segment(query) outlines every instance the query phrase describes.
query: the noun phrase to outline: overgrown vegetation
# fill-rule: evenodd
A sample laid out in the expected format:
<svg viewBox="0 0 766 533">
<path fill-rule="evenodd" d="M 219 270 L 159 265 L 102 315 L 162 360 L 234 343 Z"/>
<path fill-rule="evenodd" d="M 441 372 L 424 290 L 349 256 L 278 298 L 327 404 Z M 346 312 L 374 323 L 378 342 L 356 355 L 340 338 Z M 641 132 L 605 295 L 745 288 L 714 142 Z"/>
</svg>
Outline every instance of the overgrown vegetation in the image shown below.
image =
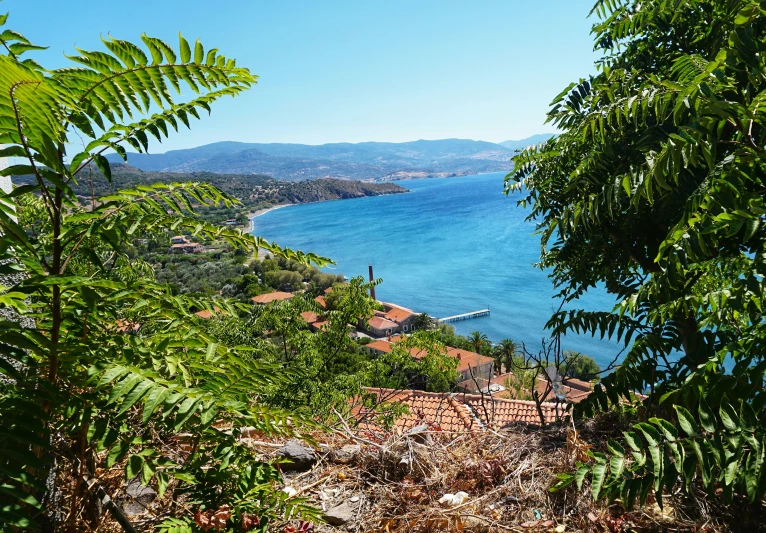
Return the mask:
<svg viewBox="0 0 766 533">
<path fill-rule="evenodd" d="M 605 378 L 590 400 L 580 405 L 587 411 L 608 409 L 636 390 L 649 392 L 643 420 L 604 453 L 595 453 L 562 483 L 589 479 L 593 497 L 619 498 L 626 507 L 646 502 L 651 492 L 660 506 L 668 493 L 678 488 L 691 492 L 698 485 L 729 502 L 744 498 L 753 505 L 752 524 L 757 524 L 766 487 L 766 426 L 763 408 L 766 403 L 763 301 L 766 233 L 763 229 L 766 131 L 766 37 L 766 14 L 761 3 L 745 0 L 679 0 L 629 1 L 599 0 L 592 11 L 600 18 L 593 28 L 596 50 L 602 53 L 596 76 L 571 84 L 554 101 L 547 118 L 562 134 L 542 145 L 521 151 L 514 159 L 516 170 L 507 177 L 507 192 L 524 191 L 520 205 L 529 206 L 542 234 L 541 266 L 549 269 L 562 298 L 572 306 L 582 294 L 602 283 L 615 297 L 615 309 L 559 311 L 548 322 L 554 334 L 585 332 L 622 341 L 626 348 L 621 366 Z"/>
<path fill-rule="evenodd" d="M 313 517 L 316 511 L 274 489 L 280 471 L 237 442 L 239 427 L 253 427 L 269 435 L 296 435 L 314 422 L 303 410 L 288 411 L 257 401 L 252 392 L 285 382 L 293 370 L 253 357 L 251 352 L 218 342 L 198 326 L 190 310 L 212 304 L 172 294 L 154 280 L 147 263 L 127 257 L 124 247 L 134 234 L 186 231 L 254 252 L 257 247 L 298 263 L 327 264 L 325 259 L 279 248 L 259 238 L 196 220 L 193 206 L 236 205 L 236 199 L 205 183 L 158 184 L 117 191 L 84 209 L 71 189 L 95 163 L 109 180 L 112 174 L 102 152 L 110 148 L 124 155 L 123 142 L 145 150 L 149 133 L 158 139 L 223 96 L 233 96 L 255 83 L 256 77 L 229 58 L 179 37 L 178 52 L 158 39 L 142 36 L 144 48 L 112 38 L 103 41 L 108 52 L 81 51 L 70 59 L 79 67 L 48 71 L 24 55 L 38 48 L 14 31 L 0 33 L 4 51 L 0 56 L 0 129 L 1 157 L 18 157 L 20 162 L 2 171 L 3 176 L 34 175 L 34 182 L 0 195 L 0 261 L 4 282 L 2 302 L 8 320 L 1 323 L 0 448 L 0 529 L 78 530 L 82 521 L 97 520 L 98 503 L 85 483 L 119 464 L 126 476 L 157 484 L 159 494 L 171 490 L 204 513 L 228 506 L 233 523 L 248 523 L 261 530 L 274 521 L 296 516 Z M 170 91 L 180 92 L 181 83 L 198 95 L 184 103 L 174 103 Z M 83 153 L 66 154 L 74 135 L 89 141 Z M 131 123 L 122 120 L 148 113 L 152 105 L 162 111 Z M 230 314 L 238 310 L 223 299 L 214 305 Z M 173 442 L 188 450 L 182 455 L 167 452 Z M 192 526 L 189 516 L 177 517 L 188 531 Z"/>
</svg>

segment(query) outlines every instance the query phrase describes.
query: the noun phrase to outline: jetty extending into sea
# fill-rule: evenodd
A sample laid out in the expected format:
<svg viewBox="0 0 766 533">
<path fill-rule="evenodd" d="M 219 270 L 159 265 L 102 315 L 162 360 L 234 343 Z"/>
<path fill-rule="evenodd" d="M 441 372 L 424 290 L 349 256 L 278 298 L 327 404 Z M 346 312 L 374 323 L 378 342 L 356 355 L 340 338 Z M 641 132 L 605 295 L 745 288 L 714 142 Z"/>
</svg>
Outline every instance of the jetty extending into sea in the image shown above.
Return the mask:
<svg viewBox="0 0 766 533">
<path fill-rule="evenodd" d="M 455 322 L 459 321 L 472 319 L 490 315 L 490 309 L 481 309 L 483 310 L 474 311 L 470 312 L 437 319 L 438 323 L 446 323 Z"/>
</svg>

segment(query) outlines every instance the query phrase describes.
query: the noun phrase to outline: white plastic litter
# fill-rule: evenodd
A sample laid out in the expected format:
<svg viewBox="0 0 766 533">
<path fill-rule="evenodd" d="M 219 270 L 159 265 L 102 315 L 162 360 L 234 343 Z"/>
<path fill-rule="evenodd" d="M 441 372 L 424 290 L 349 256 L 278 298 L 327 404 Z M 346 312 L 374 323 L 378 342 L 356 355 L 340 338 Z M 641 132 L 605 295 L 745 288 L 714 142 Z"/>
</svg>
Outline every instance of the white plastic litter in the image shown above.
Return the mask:
<svg viewBox="0 0 766 533">
<path fill-rule="evenodd" d="M 295 496 L 297 494 L 297 490 L 292 487 L 287 486 L 282 489 L 282 492 L 286 493 L 289 497 Z"/>
<path fill-rule="evenodd" d="M 465 492 L 461 491 L 454 494 L 448 493 L 443 496 L 439 501 L 440 504 L 446 507 L 455 507 L 465 502 L 470 496 Z"/>
</svg>

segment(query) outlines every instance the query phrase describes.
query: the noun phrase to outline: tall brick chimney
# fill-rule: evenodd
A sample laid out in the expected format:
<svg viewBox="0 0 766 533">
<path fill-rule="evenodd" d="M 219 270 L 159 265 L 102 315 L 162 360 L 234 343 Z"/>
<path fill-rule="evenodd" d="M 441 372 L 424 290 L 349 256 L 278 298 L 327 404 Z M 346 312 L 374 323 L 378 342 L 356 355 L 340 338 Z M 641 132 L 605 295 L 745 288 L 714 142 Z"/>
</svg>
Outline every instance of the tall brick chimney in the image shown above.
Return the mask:
<svg viewBox="0 0 766 533">
<path fill-rule="evenodd" d="M 373 266 L 369 264 L 369 281 L 372 283 L 374 281 L 373 270 Z M 376 299 L 375 289 L 374 286 L 370 288 L 370 295 L 373 300 L 377 300 Z"/>
</svg>

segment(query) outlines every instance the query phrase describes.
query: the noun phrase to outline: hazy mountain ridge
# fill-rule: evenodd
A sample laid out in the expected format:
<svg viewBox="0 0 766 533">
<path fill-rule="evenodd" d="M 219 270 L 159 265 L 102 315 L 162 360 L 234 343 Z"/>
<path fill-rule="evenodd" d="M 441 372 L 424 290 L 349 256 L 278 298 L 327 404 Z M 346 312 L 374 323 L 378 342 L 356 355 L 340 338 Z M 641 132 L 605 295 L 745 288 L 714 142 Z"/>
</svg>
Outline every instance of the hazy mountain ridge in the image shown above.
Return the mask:
<svg viewBox="0 0 766 533">
<path fill-rule="evenodd" d="M 555 135 L 553 134 L 545 133 L 543 134 L 537 134 L 527 138 L 520 140 L 512 140 L 504 141 L 499 144 L 513 151 L 522 149 L 530 145 L 534 144 L 538 144 L 546 141 Z"/>
<path fill-rule="evenodd" d="M 375 180 L 403 179 L 409 177 L 447 176 L 511 170 L 511 160 L 515 147 L 540 142 L 535 135 L 528 140 L 506 141 L 502 144 L 461 139 L 423 140 L 401 143 L 368 142 L 358 143 L 334 143 L 318 145 L 271 143 L 245 143 L 225 141 L 188 149 L 171 151 L 161 154 L 128 154 L 128 164 L 146 171 L 165 172 L 211 172 L 221 174 L 266 174 L 278 179 L 297 181 L 320 178 Z M 122 161 L 115 153 L 108 157 L 113 162 Z"/>
</svg>

